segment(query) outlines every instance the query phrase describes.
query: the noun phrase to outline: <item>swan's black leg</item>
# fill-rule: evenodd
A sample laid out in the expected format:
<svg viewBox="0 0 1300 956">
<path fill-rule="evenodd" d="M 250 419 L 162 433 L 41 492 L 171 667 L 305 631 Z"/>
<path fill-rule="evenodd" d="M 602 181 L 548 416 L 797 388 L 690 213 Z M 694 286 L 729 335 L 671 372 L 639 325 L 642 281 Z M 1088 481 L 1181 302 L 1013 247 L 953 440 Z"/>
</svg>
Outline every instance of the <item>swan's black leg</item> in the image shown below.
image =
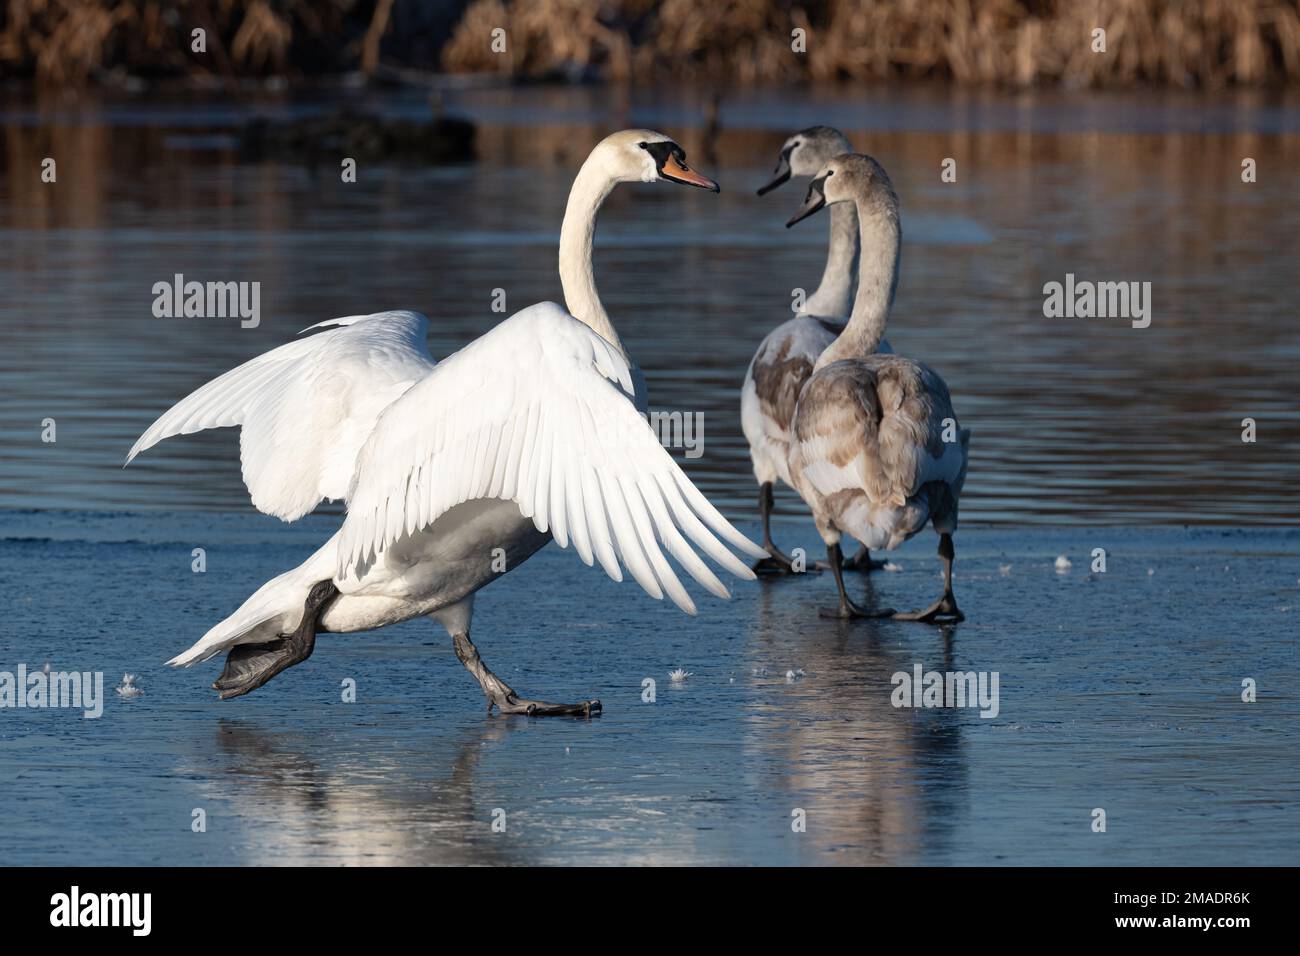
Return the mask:
<svg viewBox="0 0 1300 956">
<path fill-rule="evenodd" d="M 838 608 L 822 608 L 819 616 L 831 618 L 880 618 L 895 615 L 893 609 L 885 609 L 878 611 L 869 611 L 858 606 L 849 599 L 843 582 L 841 549 L 838 543 L 828 546 L 828 563 L 833 573 L 838 590 L 839 604 Z"/>
<path fill-rule="evenodd" d="M 456 655 L 479 683 L 487 699 L 489 715 L 494 705 L 503 714 L 519 714 L 531 716 L 594 716 L 601 714 L 602 706 L 599 700 L 587 700 L 572 704 L 557 704 L 520 698 L 514 690 L 491 671 L 482 660 L 468 633 L 453 633 L 453 639 Z"/>
<path fill-rule="evenodd" d="M 318 621 L 328 603 L 339 593 L 331 580 L 325 580 L 313 586 L 305 603 L 303 616 L 300 625 L 293 633 L 264 644 L 238 645 L 229 652 L 224 670 L 212 687 L 219 691 L 219 697 L 224 700 L 244 695 L 261 686 L 286 669 L 307 659 L 313 652 Z"/>
<path fill-rule="evenodd" d="M 792 559 L 781 551 L 772 540 L 770 532 L 770 519 L 773 503 L 773 486 L 771 482 L 766 482 L 760 485 L 759 503 L 763 534 L 763 546 L 769 553 L 769 557 L 759 560 L 752 569 L 757 573 L 796 574 Z"/>
<path fill-rule="evenodd" d="M 945 582 L 943 595 L 929 607 L 919 611 L 893 614 L 895 620 L 913 620 L 928 623 L 949 623 L 965 620 L 964 615 L 957 606 L 952 588 L 952 565 L 955 553 L 950 533 L 945 533 L 940 536 L 938 552 L 944 564 L 944 578 Z"/>
<path fill-rule="evenodd" d="M 847 571 L 856 571 L 866 573 L 883 569 L 885 565 L 885 561 L 871 559 L 869 548 L 861 544 L 858 551 L 854 556 L 843 563 L 843 569 Z"/>
<path fill-rule="evenodd" d="M 865 573 L 883 569 L 886 562 L 871 559 L 869 550 L 865 545 L 861 545 L 853 558 L 843 561 L 842 566 L 843 571 L 855 571 Z M 830 565 L 823 561 L 817 561 L 814 567 L 817 571 L 830 570 Z"/>
</svg>

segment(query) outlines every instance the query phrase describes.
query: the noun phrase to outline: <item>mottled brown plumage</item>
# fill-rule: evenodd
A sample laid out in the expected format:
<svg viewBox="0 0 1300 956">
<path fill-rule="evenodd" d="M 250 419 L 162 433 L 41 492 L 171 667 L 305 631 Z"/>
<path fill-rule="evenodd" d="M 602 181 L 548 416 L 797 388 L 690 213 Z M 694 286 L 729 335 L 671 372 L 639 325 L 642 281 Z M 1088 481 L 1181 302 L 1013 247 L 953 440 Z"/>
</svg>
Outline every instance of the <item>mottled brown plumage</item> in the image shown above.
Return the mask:
<svg viewBox="0 0 1300 956">
<path fill-rule="evenodd" d="M 836 206 L 830 213 L 830 244 L 821 284 L 799 307 L 799 314 L 780 325 L 762 340 L 749 367 L 741 391 L 741 420 L 760 490 L 759 501 L 764 539 L 772 558 L 760 562 L 759 569 L 791 571 L 792 561 L 771 541 L 770 522 L 774 482 L 781 481 L 788 483 L 789 428 L 799 393 L 812 373 L 818 358 L 844 329 L 850 307 L 857 267 L 859 234 L 856 210 L 851 203 Z M 773 179 L 758 192 L 761 196 L 795 176 L 810 176 L 819 172 L 828 161 L 851 150 L 848 142 L 839 131 L 821 125 L 800 131 L 784 142 Z M 855 562 L 860 570 L 871 570 L 872 563 L 864 548 Z M 888 343 L 881 342 L 878 351 L 890 352 Z"/>
<path fill-rule="evenodd" d="M 834 343 L 823 352 L 801 391 L 791 423 L 788 466 L 791 482 L 812 510 L 817 528 L 826 543 L 841 602 L 834 616 L 882 616 L 856 607 L 847 597 L 840 573 L 840 537 L 847 533 L 870 548 L 894 548 L 932 522 L 940 537 L 939 553 L 945 564 L 945 595 L 926 610 L 894 617 L 931 621 L 940 616 L 962 618 L 951 592 L 952 532 L 956 530 L 959 500 L 967 469 L 969 432 L 959 427 L 946 384 L 931 368 L 903 356 L 874 354 L 884 332 L 897 283 L 900 235 L 897 197 L 885 171 L 870 157 L 853 155 L 834 158 L 814 180 L 803 208 L 791 219 L 792 224 L 830 203 L 854 202 L 862 234 L 859 284 L 850 321 Z"/>
<path fill-rule="evenodd" d="M 812 374 L 816 356 L 834 340 L 834 333 L 827 332 L 823 324 L 808 316 L 795 320 L 801 327 L 777 341 L 765 344 L 754 358 L 750 371 L 750 382 L 762 421 L 751 439 L 751 447 L 769 446 L 768 455 L 775 465 L 775 476 L 788 482 L 785 459 L 788 455 L 789 429 L 801 390 Z M 766 481 L 774 476 L 765 476 Z"/>
<path fill-rule="evenodd" d="M 832 363 L 817 371 L 803 387 L 792 423 L 790 472 L 796 488 L 812 510 L 820 532 L 829 544 L 844 532 L 874 548 L 893 548 L 922 529 L 930 519 L 940 531 L 956 529 L 957 502 L 965 475 L 965 446 L 945 383 L 928 366 L 897 355 L 874 355 Z M 952 443 L 943 441 L 945 430 L 954 438 Z M 961 461 L 948 446 L 957 444 Z"/>
</svg>

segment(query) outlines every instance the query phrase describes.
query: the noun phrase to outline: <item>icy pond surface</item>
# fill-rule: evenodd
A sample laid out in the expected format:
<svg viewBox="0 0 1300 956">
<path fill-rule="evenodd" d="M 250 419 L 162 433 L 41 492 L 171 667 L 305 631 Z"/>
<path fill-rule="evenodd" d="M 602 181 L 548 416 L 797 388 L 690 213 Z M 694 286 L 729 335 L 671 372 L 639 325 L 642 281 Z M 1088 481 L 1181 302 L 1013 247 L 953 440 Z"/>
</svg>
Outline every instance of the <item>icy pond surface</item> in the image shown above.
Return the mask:
<svg viewBox="0 0 1300 956">
<path fill-rule="evenodd" d="M 5 513 L 0 569 L 6 600 L 0 666 L 104 671 L 108 698 L 97 721 L 68 710 L 0 710 L 0 807 L 9 864 L 518 863 L 962 864 L 967 863 L 1259 864 L 1297 862 L 1297 632 L 1300 535 L 1293 531 L 1194 529 L 960 530 L 956 590 L 969 619 L 958 626 L 822 621 L 815 612 L 832 594 L 828 575 L 737 585 L 730 603 L 704 596 L 696 619 L 609 580 L 553 545 L 479 594 L 474 635 L 486 661 L 521 691 L 553 699 L 599 696 L 606 712 L 594 721 L 485 717 L 482 697 L 441 630 L 423 619 L 371 634 L 321 637 L 314 657 L 248 697 L 222 704 L 208 687 L 218 663 L 177 671 L 160 666 L 265 579 L 306 556 L 333 524 L 325 517 L 292 528 L 252 515 Z M 892 675 L 922 670 L 998 672 L 998 711 L 894 708 Z M 891 556 L 900 568 L 854 584 L 862 600 L 907 607 L 928 602 L 939 583 L 933 537 L 918 537 Z M 792 520 L 779 529 L 789 544 L 814 548 L 810 528 Z M 112 693 L 124 672 L 136 673 L 145 695 L 129 700 Z M 207 573 L 191 572 L 192 547 L 207 548 Z M 1094 547 L 1107 549 L 1107 572 L 1089 571 Z M 1259 701 L 1242 703 L 1242 679 L 1255 679 Z M 1094 809 L 1106 810 L 1107 832 L 1091 832 Z M 342 702 L 343 680 L 356 681 L 356 703 Z M 644 678 L 656 680 L 655 703 L 642 702 Z M 191 832 L 194 810 L 205 811 L 206 833 Z M 667 678 L 679 666 L 693 673 L 680 685 Z M 806 832 L 793 832 L 794 811 L 804 810 Z"/>
</svg>

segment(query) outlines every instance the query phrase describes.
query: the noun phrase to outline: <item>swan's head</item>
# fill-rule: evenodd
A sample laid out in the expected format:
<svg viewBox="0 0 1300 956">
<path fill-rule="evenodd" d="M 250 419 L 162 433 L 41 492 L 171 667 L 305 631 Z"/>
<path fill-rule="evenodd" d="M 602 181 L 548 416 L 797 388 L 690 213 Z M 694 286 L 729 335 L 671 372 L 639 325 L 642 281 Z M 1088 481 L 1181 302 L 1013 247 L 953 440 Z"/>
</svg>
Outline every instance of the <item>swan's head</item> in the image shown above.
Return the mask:
<svg viewBox="0 0 1300 956">
<path fill-rule="evenodd" d="M 685 151 L 671 138 L 661 133 L 643 129 L 630 129 L 611 134 L 595 147 L 588 162 L 596 162 L 614 182 L 646 182 L 665 181 L 719 191 L 718 184 L 694 171 L 687 165 Z"/>
<path fill-rule="evenodd" d="M 814 176 L 833 158 L 852 151 L 849 142 L 839 130 L 825 126 L 814 126 L 793 135 L 783 144 L 774 174 L 774 178 L 756 192 L 760 196 L 778 187 L 794 176 Z"/>
<path fill-rule="evenodd" d="M 807 196 L 802 206 L 787 223 L 787 228 L 818 211 L 826 205 L 841 202 L 856 202 L 860 216 L 881 213 L 898 218 L 898 200 L 887 173 L 875 159 L 861 154 L 848 154 L 834 158 L 822 168 L 809 185 Z"/>
</svg>

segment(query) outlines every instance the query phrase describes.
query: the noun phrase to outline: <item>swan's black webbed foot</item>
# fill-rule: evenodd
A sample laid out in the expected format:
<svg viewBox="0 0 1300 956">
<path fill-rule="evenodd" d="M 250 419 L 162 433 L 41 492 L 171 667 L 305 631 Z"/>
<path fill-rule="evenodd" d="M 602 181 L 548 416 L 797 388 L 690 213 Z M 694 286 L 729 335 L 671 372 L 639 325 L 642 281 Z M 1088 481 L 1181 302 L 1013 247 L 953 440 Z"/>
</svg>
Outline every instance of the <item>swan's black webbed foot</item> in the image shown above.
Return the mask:
<svg viewBox="0 0 1300 956">
<path fill-rule="evenodd" d="M 764 545 L 769 551 L 769 557 L 761 559 L 751 567 L 756 574 L 780 574 L 785 575 L 801 573 L 794 568 L 793 560 L 771 544 Z"/>
<path fill-rule="evenodd" d="M 882 560 L 876 560 L 871 558 L 869 549 L 863 544 L 854 556 L 843 563 L 843 569 L 847 571 L 853 571 L 867 573 L 885 569 L 886 562 Z"/>
<path fill-rule="evenodd" d="M 966 618 L 956 604 L 953 594 L 949 591 L 927 608 L 912 612 L 898 612 L 890 615 L 894 620 L 915 621 L 936 624 L 961 622 Z"/>
<path fill-rule="evenodd" d="M 761 484 L 759 500 L 763 534 L 763 546 L 770 556 L 760 560 L 751 567 L 756 574 L 775 574 L 786 575 L 800 573 L 794 566 L 794 560 L 779 549 L 772 540 L 770 532 L 770 519 L 773 502 L 772 482 Z"/>
<path fill-rule="evenodd" d="M 503 714 L 513 714 L 537 717 L 552 716 L 566 716 L 591 717 L 600 715 L 603 707 L 598 699 L 587 700 L 572 704 L 558 704 L 521 698 L 513 689 L 490 670 L 482 659 L 467 633 L 455 633 L 453 637 L 454 648 L 458 658 L 477 680 L 487 700 L 488 714 L 495 707 Z"/>
<path fill-rule="evenodd" d="M 944 592 L 938 600 L 925 609 L 912 612 L 902 612 L 894 614 L 893 618 L 897 620 L 918 621 L 931 624 L 957 623 L 964 620 L 965 616 L 958 607 L 952 589 L 952 566 L 955 552 L 950 534 L 945 533 L 940 536 L 938 553 L 944 565 Z"/>
<path fill-rule="evenodd" d="M 305 603 L 302 621 L 294 632 L 267 643 L 235 646 L 229 653 L 222 674 L 211 686 L 219 692 L 220 699 L 225 700 L 244 695 L 262 686 L 284 670 L 307 659 L 313 652 L 318 621 L 326 605 L 339 593 L 331 580 L 325 580 L 313 586 Z"/>
<path fill-rule="evenodd" d="M 857 618 L 872 619 L 897 617 L 895 611 L 891 608 L 872 611 L 863 608 L 846 599 L 837 607 L 824 607 L 819 610 L 819 617 L 833 619 L 852 619 Z"/>
<path fill-rule="evenodd" d="M 492 702 L 502 714 L 519 714 L 536 717 L 551 716 L 574 716 L 589 717 L 599 715 L 603 709 L 599 700 L 587 700 L 572 704 L 559 704 L 518 698 L 512 692 L 503 698 Z"/>
<path fill-rule="evenodd" d="M 834 575 L 838 591 L 839 599 L 838 607 L 820 609 L 819 616 L 826 618 L 846 619 L 857 618 L 878 618 L 889 617 L 894 614 L 893 608 L 871 611 L 860 607 L 849 599 L 844 584 L 842 574 L 842 554 L 838 543 L 828 546 L 828 564 Z"/>
</svg>

